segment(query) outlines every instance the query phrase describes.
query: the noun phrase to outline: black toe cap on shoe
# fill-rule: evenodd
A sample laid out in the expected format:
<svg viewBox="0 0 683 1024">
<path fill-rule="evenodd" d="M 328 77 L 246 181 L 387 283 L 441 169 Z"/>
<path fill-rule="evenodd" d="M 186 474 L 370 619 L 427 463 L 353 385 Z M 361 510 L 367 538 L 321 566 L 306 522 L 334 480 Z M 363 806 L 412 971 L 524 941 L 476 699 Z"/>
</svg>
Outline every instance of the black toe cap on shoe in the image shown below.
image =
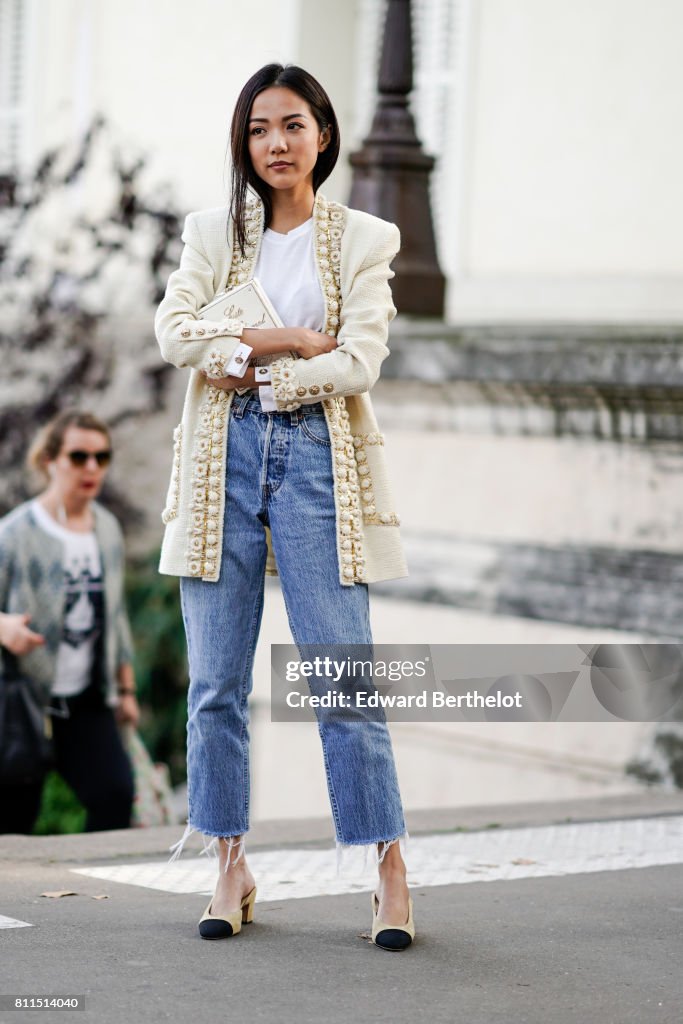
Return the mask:
<svg viewBox="0 0 683 1024">
<path fill-rule="evenodd" d="M 233 929 L 229 922 L 217 920 L 206 920 L 199 924 L 199 932 L 202 938 L 209 939 L 216 939 L 230 937 L 233 933 Z"/>
<path fill-rule="evenodd" d="M 376 936 L 375 943 L 382 948 L 393 951 L 398 951 L 406 948 L 411 944 L 412 940 L 411 936 L 404 931 L 397 929 L 383 929 Z"/>
</svg>

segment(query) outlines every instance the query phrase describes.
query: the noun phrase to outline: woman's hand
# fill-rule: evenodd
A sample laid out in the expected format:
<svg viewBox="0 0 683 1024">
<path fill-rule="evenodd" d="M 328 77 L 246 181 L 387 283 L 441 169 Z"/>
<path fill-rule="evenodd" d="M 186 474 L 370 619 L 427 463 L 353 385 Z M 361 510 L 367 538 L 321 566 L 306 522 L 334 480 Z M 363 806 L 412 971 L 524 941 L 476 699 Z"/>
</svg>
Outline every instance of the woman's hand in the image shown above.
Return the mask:
<svg viewBox="0 0 683 1024">
<path fill-rule="evenodd" d="M 293 348 L 301 358 L 308 359 L 334 350 L 338 344 L 336 338 L 307 328 L 296 328 L 294 332 L 294 341 Z"/>
<path fill-rule="evenodd" d="M 43 636 L 31 630 L 27 624 L 31 619 L 30 614 L 0 614 L 0 645 L 6 648 L 17 657 L 27 654 L 35 648 L 46 644 Z"/>
<path fill-rule="evenodd" d="M 335 348 L 337 344 L 336 339 L 304 327 L 285 327 L 281 328 L 244 328 L 241 335 L 241 340 L 246 344 L 253 347 L 253 357 L 268 356 L 278 356 L 293 352 L 306 359 L 330 351 Z"/>
<path fill-rule="evenodd" d="M 115 716 L 118 723 L 123 724 L 129 723 L 133 728 L 137 727 L 140 717 L 140 709 L 135 694 L 126 694 L 120 696 L 118 705 L 115 710 Z"/>
</svg>

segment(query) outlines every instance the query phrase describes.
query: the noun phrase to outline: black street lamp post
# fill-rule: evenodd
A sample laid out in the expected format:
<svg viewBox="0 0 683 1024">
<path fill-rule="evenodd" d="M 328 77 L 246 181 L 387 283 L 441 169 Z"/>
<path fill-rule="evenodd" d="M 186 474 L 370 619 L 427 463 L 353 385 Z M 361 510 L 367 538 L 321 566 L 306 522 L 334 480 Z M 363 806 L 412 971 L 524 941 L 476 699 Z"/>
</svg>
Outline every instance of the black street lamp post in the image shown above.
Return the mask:
<svg viewBox="0 0 683 1024">
<path fill-rule="evenodd" d="M 438 263 L 429 197 L 429 176 L 436 160 L 423 151 L 409 106 L 409 95 L 413 86 L 412 28 L 410 0 L 388 0 L 378 82 L 378 102 L 371 129 L 360 150 L 350 155 L 353 174 L 349 205 L 396 223 L 401 231 L 403 245 L 393 265 L 396 275 L 392 282 L 394 300 L 399 312 L 422 316 L 443 316 L 445 280 Z"/>
</svg>

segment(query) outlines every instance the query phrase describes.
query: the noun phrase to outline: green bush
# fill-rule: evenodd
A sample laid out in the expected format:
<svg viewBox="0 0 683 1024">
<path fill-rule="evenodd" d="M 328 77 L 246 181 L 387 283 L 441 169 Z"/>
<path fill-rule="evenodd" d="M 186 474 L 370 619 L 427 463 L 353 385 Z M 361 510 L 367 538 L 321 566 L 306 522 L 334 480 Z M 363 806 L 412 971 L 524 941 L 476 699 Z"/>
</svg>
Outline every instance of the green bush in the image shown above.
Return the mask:
<svg viewBox="0 0 683 1024">
<path fill-rule="evenodd" d="M 80 833 L 84 831 L 87 812 L 71 788 L 58 773 L 53 771 L 48 774 L 43 790 L 40 812 L 34 828 L 34 834 L 39 835 L 64 834 Z"/>
<path fill-rule="evenodd" d="M 147 557 L 132 564 L 127 575 L 126 595 L 134 642 L 134 663 L 141 710 L 140 733 L 153 759 L 169 764 L 172 785 L 176 786 L 186 780 L 187 668 L 185 637 L 180 606 L 178 578 L 158 574 L 159 552 L 155 551 Z"/>
</svg>

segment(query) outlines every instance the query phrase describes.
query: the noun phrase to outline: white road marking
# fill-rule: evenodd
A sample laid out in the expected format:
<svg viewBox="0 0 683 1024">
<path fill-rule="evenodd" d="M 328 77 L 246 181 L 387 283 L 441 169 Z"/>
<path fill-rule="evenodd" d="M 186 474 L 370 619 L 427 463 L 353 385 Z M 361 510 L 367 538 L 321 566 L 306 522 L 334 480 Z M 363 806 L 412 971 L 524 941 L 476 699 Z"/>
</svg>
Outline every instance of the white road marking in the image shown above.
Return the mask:
<svg viewBox="0 0 683 1024">
<path fill-rule="evenodd" d="M 32 924 L 16 919 L 2 915 L 0 915 L 0 929 L 20 928 L 33 926 Z"/>
<path fill-rule="evenodd" d="M 431 835 L 410 837 L 404 852 L 410 886 L 417 887 L 598 872 L 683 863 L 683 815 L 663 817 Z M 366 891 L 375 883 L 375 868 L 370 856 L 364 870 L 364 852 L 359 847 L 344 851 L 343 873 L 337 876 L 335 850 L 287 849 L 249 852 L 249 864 L 257 880 L 259 902 Z M 71 869 L 77 874 L 174 893 L 212 894 L 215 885 L 217 860 L 204 856 L 193 858 L 184 855 L 174 862 L 146 862 Z"/>
</svg>

